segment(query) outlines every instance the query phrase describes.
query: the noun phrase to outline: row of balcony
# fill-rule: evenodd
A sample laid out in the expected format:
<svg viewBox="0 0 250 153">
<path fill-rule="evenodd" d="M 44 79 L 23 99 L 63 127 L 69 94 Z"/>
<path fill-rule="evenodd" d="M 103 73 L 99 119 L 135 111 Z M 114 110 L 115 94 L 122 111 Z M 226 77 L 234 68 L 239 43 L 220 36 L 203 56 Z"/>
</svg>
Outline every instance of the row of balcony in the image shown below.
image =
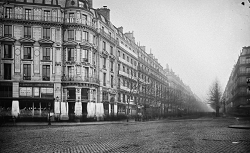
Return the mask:
<svg viewBox="0 0 250 153">
<path fill-rule="evenodd" d="M 109 40 L 115 44 L 117 44 L 117 40 L 111 36 L 111 35 L 107 33 L 102 29 L 100 27 L 99 31 L 101 35 L 105 37 L 105 38 Z"/>
<path fill-rule="evenodd" d="M 99 79 L 92 77 L 86 77 L 79 75 L 80 76 L 76 75 L 78 76 L 62 76 L 61 81 L 65 81 L 76 82 L 87 82 L 99 84 L 100 83 Z"/>
<path fill-rule="evenodd" d="M 96 26 L 94 22 L 87 21 L 86 19 L 77 18 L 71 17 L 63 17 L 49 16 L 39 15 L 23 14 L 12 13 L 5 15 L 0 15 L 0 18 L 8 19 L 22 20 L 29 21 L 42 21 L 46 22 L 63 23 L 70 23 L 86 25 L 90 27 L 91 27 L 95 28 Z"/>
</svg>

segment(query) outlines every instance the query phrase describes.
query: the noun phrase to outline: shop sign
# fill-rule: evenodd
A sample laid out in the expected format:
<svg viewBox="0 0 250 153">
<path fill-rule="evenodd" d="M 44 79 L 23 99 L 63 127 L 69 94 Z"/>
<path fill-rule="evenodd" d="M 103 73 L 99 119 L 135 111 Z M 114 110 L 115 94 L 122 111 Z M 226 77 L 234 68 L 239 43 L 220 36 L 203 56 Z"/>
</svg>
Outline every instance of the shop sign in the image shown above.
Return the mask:
<svg viewBox="0 0 250 153">
<path fill-rule="evenodd" d="M 51 94 L 53 94 L 53 88 L 41 88 L 41 93 L 46 94 L 46 93 Z"/>
<path fill-rule="evenodd" d="M 39 95 L 39 87 L 35 87 L 33 88 L 34 94 L 35 97 L 39 97 L 40 93 Z"/>
<path fill-rule="evenodd" d="M 0 85 L 1 87 L 6 86 L 12 86 L 12 82 L 0 82 Z"/>
<path fill-rule="evenodd" d="M 32 87 L 20 87 L 20 96 L 25 96 L 32 97 Z"/>
<path fill-rule="evenodd" d="M 19 83 L 19 86 L 22 87 L 49 87 L 53 88 L 54 86 L 54 84 L 44 83 Z"/>
</svg>

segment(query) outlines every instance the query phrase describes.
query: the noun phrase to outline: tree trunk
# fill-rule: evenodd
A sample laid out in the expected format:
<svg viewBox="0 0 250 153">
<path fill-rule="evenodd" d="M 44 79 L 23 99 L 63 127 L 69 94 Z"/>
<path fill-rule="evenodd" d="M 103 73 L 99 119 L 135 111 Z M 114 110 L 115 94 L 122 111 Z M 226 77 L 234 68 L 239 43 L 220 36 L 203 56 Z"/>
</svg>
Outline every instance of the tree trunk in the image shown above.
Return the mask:
<svg viewBox="0 0 250 153">
<path fill-rule="evenodd" d="M 217 106 L 216 107 L 216 117 L 217 117 L 221 116 L 219 114 L 219 108 L 221 107 Z"/>
</svg>

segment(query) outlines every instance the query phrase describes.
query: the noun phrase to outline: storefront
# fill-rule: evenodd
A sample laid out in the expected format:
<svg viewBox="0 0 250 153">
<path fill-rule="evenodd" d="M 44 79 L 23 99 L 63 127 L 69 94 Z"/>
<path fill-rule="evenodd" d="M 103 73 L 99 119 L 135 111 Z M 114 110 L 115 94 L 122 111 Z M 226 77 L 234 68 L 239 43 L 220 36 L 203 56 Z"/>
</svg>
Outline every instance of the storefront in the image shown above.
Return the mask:
<svg viewBox="0 0 250 153">
<path fill-rule="evenodd" d="M 37 119 L 42 118 L 46 121 L 49 111 L 53 114 L 54 112 L 54 84 L 42 83 L 19 83 L 19 99 L 18 97 L 20 113 L 19 116 L 20 119 L 30 119 L 28 118 Z"/>
</svg>

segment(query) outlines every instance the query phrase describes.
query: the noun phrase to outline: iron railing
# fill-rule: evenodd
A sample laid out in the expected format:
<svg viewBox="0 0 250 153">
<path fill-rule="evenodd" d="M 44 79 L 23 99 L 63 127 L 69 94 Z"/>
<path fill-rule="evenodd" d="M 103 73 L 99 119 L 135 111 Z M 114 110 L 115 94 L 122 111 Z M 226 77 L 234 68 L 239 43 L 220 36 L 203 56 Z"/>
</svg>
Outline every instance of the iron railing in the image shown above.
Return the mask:
<svg viewBox="0 0 250 153">
<path fill-rule="evenodd" d="M 63 17 L 57 17 L 50 15 L 52 16 L 36 15 L 31 15 L 23 14 L 15 13 L 11 13 L 7 15 L 0 15 L 0 18 L 11 19 L 19 20 L 34 21 L 38 21 L 53 22 L 59 22 L 59 23 L 61 22 L 62 24 L 63 20 Z"/>
<path fill-rule="evenodd" d="M 84 82 L 95 83 L 99 84 L 99 79 L 93 77 L 89 77 L 77 76 L 62 76 L 61 80 L 64 81 L 80 82 Z"/>
</svg>

